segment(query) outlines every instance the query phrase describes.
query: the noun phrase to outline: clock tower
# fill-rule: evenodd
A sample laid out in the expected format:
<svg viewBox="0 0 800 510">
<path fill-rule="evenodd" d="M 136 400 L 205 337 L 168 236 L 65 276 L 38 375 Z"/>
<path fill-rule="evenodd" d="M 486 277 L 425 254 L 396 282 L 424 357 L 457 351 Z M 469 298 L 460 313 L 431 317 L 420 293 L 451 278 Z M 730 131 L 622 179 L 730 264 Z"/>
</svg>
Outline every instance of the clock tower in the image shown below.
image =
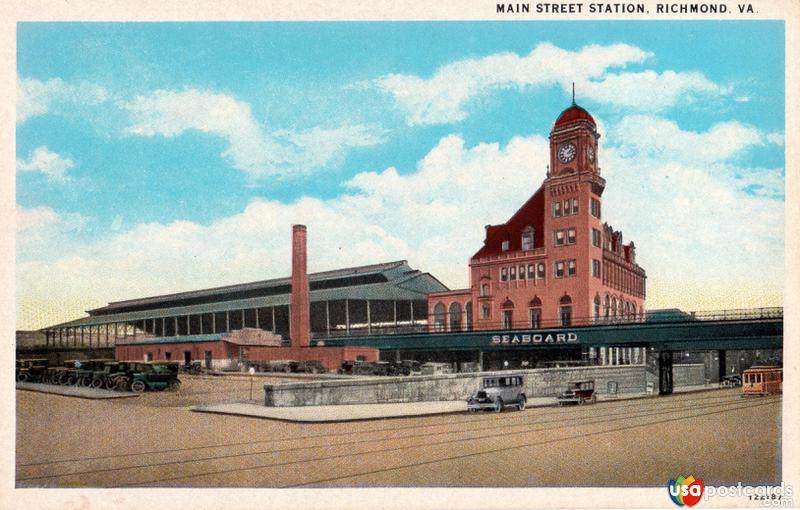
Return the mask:
<svg viewBox="0 0 800 510">
<path fill-rule="evenodd" d="M 547 177 L 558 177 L 584 173 L 599 174 L 597 143 L 600 136 L 597 132 L 594 119 L 587 111 L 573 102 L 571 106 L 562 112 L 557 119 L 550 134 L 550 165 Z"/>
</svg>

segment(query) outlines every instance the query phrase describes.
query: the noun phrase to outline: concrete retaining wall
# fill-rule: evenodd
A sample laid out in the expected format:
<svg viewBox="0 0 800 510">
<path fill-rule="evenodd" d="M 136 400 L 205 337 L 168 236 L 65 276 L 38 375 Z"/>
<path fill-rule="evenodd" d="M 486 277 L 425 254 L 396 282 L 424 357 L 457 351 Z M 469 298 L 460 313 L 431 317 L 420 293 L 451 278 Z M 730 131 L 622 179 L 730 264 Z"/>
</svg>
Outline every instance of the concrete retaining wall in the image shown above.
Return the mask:
<svg viewBox="0 0 800 510">
<path fill-rule="evenodd" d="M 695 364 L 673 364 L 673 386 L 704 385 L 706 378 L 706 372 L 705 365 L 701 363 Z"/>
<path fill-rule="evenodd" d="M 299 406 L 374 403 L 439 401 L 466 399 L 480 384 L 481 378 L 487 375 L 507 375 L 513 371 L 400 377 L 377 377 L 281 384 L 264 384 L 266 406 Z M 525 375 L 525 389 L 527 397 L 554 397 L 564 390 L 569 381 L 594 380 L 598 394 L 605 394 L 611 381 L 616 382 L 619 393 L 644 392 L 646 388 L 646 371 L 644 365 L 537 369 L 514 371 Z"/>
</svg>

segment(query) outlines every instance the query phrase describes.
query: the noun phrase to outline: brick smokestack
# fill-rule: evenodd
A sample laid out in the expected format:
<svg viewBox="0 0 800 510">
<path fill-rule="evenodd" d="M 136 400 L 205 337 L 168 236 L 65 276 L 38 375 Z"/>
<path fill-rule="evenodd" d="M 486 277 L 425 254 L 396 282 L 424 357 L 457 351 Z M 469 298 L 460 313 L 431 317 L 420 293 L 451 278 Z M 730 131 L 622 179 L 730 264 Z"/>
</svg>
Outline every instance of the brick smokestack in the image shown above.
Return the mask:
<svg viewBox="0 0 800 510">
<path fill-rule="evenodd" d="M 292 225 L 292 268 L 291 285 L 292 289 L 291 302 L 290 333 L 291 347 L 308 347 L 310 343 L 310 294 L 307 270 L 307 231 L 305 225 Z"/>
</svg>

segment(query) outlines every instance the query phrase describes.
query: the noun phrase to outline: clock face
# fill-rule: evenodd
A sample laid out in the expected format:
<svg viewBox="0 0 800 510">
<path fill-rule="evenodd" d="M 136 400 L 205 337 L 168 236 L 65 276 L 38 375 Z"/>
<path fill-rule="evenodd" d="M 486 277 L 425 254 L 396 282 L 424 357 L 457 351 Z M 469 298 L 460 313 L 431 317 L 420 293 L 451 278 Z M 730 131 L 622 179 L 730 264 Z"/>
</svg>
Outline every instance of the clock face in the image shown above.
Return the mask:
<svg viewBox="0 0 800 510">
<path fill-rule="evenodd" d="M 589 161 L 593 161 L 594 159 L 594 151 L 592 147 L 593 146 L 588 146 L 587 149 L 587 154 Z"/>
<path fill-rule="evenodd" d="M 562 163 L 566 163 L 572 161 L 576 154 L 576 146 L 570 143 L 568 143 L 560 146 L 558 150 L 558 155 L 559 159 Z"/>
</svg>

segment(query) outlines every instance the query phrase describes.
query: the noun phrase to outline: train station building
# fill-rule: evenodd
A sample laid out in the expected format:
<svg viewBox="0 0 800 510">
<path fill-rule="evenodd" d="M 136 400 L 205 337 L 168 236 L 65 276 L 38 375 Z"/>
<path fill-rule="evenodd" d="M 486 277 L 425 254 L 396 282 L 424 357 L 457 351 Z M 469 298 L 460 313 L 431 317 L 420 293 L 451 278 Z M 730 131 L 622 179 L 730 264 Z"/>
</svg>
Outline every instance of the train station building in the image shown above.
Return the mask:
<svg viewBox="0 0 800 510">
<path fill-rule="evenodd" d="M 495 330 L 530 329 L 635 321 L 645 314 L 646 273 L 636 262 L 636 249 L 633 242 L 624 243 L 622 232 L 615 230 L 602 216 L 602 197 L 606 182 L 601 173 L 597 128 L 593 117 L 574 102 L 557 117 L 550 134 L 550 162 L 544 182 L 507 222 L 499 225 L 487 225 L 483 245 L 469 260 L 469 288 L 433 293 L 428 298 L 431 331 Z"/>
</svg>

